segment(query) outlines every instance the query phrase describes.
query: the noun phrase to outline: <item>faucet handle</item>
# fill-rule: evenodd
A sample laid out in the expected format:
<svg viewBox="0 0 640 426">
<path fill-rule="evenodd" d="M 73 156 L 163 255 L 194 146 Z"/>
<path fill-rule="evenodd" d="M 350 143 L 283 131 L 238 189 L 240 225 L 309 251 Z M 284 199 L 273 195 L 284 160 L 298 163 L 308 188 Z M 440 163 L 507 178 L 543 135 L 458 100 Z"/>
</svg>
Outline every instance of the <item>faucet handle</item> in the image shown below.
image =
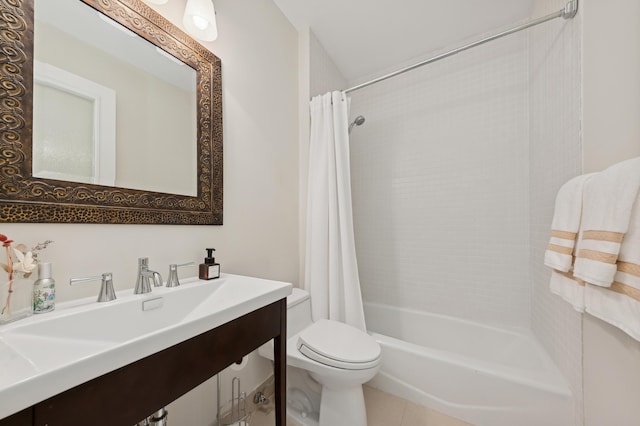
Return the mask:
<svg viewBox="0 0 640 426">
<path fill-rule="evenodd" d="M 170 264 L 169 267 L 169 276 L 167 280 L 166 287 L 176 287 L 180 285 L 180 284 L 177 273 L 177 268 L 179 267 L 190 266 L 195 266 L 195 262 L 187 262 L 189 263 L 177 264 Z"/>
<path fill-rule="evenodd" d="M 107 272 L 100 275 L 96 276 L 76 278 L 70 278 L 70 285 L 74 285 L 80 283 L 96 281 L 101 279 L 102 281 L 100 290 L 98 295 L 97 302 L 108 302 L 116 299 L 116 294 L 113 287 L 112 272 Z"/>
</svg>

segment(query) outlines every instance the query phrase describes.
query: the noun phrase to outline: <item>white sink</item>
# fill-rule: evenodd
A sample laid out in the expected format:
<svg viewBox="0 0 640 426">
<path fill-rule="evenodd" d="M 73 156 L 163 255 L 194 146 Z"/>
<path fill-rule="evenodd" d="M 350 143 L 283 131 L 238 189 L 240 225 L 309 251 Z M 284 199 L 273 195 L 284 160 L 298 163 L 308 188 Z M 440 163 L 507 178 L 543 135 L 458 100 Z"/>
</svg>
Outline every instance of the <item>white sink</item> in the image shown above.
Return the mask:
<svg viewBox="0 0 640 426">
<path fill-rule="evenodd" d="M 3 335 L 7 339 L 30 337 L 77 340 L 83 342 L 125 342 L 179 323 L 196 307 L 218 293 L 222 287 L 213 283 L 204 282 L 195 285 L 185 284 L 172 290 L 159 286 L 155 291 L 136 297 L 122 297 L 111 302 L 89 304 L 83 308 L 73 310 L 57 316 L 40 316 L 41 321 L 16 323 L 16 327 L 8 330 Z M 156 300 L 163 304 L 161 308 L 143 311 L 143 303 L 148 304 Z M 217 302 L 215 297 L 207 307 L 211 309 L 211 304 Z"/>
<path fill-rule="evenodd" d="M 181 286 L 172 288 L 157 287 L 150 293 L 143 295 L 133 295 L 131 290 L 118 292 L 118 300 L 98 304 L 94 298 L 58 304 L 54 312 L 38 315 L 0 327 L 0 401 L 0 419 L 58 393 L 195 336 L 283 298 L 291 293 L 291 284 L 234 275 L 223 274 L 220 279 L 207 281 L 193 279 L 183 281 Z"/>
</svg>

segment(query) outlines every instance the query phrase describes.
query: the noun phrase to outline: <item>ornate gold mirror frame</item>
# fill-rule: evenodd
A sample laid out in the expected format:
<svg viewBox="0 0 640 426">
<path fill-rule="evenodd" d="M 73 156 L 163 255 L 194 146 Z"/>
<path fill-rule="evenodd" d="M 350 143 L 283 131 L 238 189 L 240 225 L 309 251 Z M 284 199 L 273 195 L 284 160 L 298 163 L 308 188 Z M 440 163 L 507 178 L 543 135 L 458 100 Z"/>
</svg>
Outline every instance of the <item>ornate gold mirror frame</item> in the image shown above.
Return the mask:
<svg viewBox="0 0 640 426">
<path fill-rule="evenodd" d="M 36 178 L 32 176 L 33 56 L 34 0 L 0 0 L 0 222 L 174 224 L 222 224 L 223 170 L 221 60 L 139 0 L 80 0 L 113 19 L 196 70 L 197 76 L 197 172 L 197 197 Z"/>
</svg>

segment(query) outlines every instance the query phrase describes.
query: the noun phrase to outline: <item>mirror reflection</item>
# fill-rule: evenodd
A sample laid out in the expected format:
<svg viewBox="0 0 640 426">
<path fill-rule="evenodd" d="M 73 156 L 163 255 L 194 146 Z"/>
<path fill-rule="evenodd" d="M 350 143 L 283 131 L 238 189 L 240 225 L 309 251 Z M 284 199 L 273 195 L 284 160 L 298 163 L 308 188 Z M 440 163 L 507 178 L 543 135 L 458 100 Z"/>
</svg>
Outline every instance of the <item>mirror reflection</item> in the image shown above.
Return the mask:
<svg viewBox="0 0 640 426">
<path fill-rule="evenodd" d="M 33 175 L 38 177 L 192 196 L 197 195 L 197 116 L 196 71 L 102 14 L 78 0 L 35 0 L 33 118 Z"/>
</svg>

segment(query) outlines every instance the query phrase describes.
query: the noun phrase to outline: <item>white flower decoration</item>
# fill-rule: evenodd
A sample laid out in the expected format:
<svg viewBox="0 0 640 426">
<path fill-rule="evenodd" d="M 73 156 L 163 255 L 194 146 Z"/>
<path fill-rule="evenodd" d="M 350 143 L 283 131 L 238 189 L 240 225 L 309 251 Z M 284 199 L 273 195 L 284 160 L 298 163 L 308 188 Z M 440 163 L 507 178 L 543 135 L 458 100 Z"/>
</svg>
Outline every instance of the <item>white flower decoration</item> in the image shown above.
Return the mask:
<svg viewBox="0 0 640 426">
<path fill-rule="evenodd" d="M 19 261 L 13 264 L 13 270 L 17 272 L 29 273 L 33 271 L 36 267 L 36 263 L 33 258 L 32 252 L 30 250 L 24 254 L 20 251 L 14 248 L 14 252 Z"/>
</svg>

